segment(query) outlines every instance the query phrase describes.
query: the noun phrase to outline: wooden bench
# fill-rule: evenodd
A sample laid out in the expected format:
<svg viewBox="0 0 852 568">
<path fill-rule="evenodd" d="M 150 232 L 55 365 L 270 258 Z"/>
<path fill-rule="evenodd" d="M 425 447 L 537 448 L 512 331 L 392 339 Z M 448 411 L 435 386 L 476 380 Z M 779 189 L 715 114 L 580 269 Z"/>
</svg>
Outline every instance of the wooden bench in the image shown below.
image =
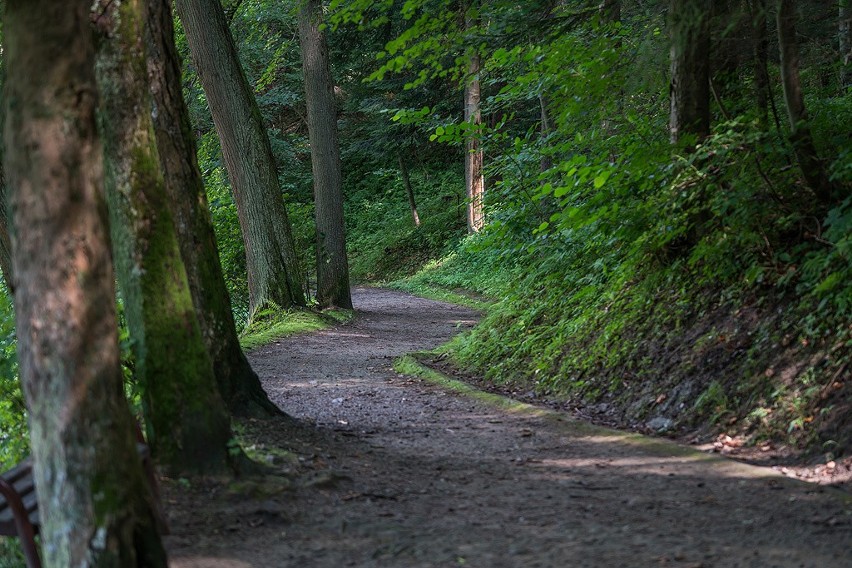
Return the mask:
<svg viewBox="0 0 852 568">
<path fill-rule="evenodd" d="M 34 537 L 39 533 L 40 523 L 35 484 L 32 469 L 32 459 L 28 457 L 20 463 L 0 476 L 0 535 L 9 536 L 17 536 L 20 540 L 28 568 L 41 568 L 41 563 Z M 163 515 L 159 509 L 159 501 L 158 488 L 148 447 L 144 442 L 141 431 L 137 425 L 137 450 L 144 466 L 146 477 L 156 500 L 156 520 L 161 533 L 166 534 L 166 526 Z"/>
</svg>

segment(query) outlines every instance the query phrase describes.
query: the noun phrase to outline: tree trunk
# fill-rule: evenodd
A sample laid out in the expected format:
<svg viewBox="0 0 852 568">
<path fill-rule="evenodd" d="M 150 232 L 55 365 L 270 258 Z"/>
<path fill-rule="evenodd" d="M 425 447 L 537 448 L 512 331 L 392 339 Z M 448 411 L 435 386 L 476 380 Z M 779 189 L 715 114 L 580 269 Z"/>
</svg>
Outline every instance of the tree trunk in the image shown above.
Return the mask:
<svg viewBox="0 0 852 568">
<path fill-rule="evenodd" d="M 483 202 L 485 186 L 483 171 L 484 158 L 479 139 L 479 127 L 482 122 L 480 106 L 481 100 L 481 90 L 479 74 L 481 69 L 481 63 L 479 54 L 472 54 L 469 65 L 469 76 L 464 95 L 464 120 L 473 126 L 466 142 L 465 171 L 468 233 L 480 232 L 484 224 Z"/>
<path fill-rule="evenodd" d="M 28 405 L 45 566 L 166 566 L 165 553 L 155 528 L 155 515 L 134 442 L 132 418 L 124 397 L 119 355 L 114 282 L 103 188 L 102 149 L 97 137 L 95 115 L 97 95 L 94 73 L 94 47 L 89 21 L 90 1 L 48 0 L 6 0 L 4 55 L 8 58 L 8 82 L 4 100 L 7 112 L 5 165 L 11 191 L 13 219 L 13 261 L 18 284 L 15 305 L 21 377 Z"/>
<path fill-rule="evenodd" d="M 198 166 L 195 141 L 181 87 L 181 67 L 175 46 L 171 4 L 170 0 L 151 0 L 149 4 L 146 32 L 149 84 L 156 112 L 152 113 L 160 160 L 193 302 L 205 345 L 212 361 L 219 392 L 233 414 L 258 417 L 282 414 L 280 410 L 270 401 L 240 347 L 230 300 L 224 279 L 201 173 Z"/>
<path fill-rule="evenodd" d="M 769 41 L 767 23 L 767 9 L 766 0 L 748 0 L 748 3 L 752 26 L 754 84 L 756 101 L 761 125 L 765 130 L 768 126 L 770 85 L 768 70 Z"/>
<path fill-rule="evenodd" d="M 142 387 L 149 444 L 155 457 L 171 472 L 222 472 L 227 470 L 230 420 L 216 386 L 212 365 L 199 329 L 173 223 L 153 131 L 143 30 L 146 16 L 143 0 L 126 0 L 120 4 L 107 0 L 99 0 L 94 9 L 94 24 L 100 38 L 97 54 L 97 80 L 102 97 L 101 120 L 106 162 L 106 181 L 114 256 L 136 363 L 136 377 Z"/>
<path fill-rule="evenodd" d="M 404 160 L 401 151 L 398 155 L 399 168 L 406 192 L 414 225 L 419 228 L 421 222 L 419 216 L 416 206 L 415 196 L 413 190 L 407 165 Z"/>
<path fill-rule="evenodd" d="M 601 3 L 599 8 L 601 16 L 604 22 L 610 24 L 617 22 L 621 20 L 621 0 L 603 0 Z"/>
<path fill-rule="evenodd" d="M 841 61 L 841 69 L 840 80 L 841 94 L 845 94 L 852 86 L 852 0 L 839 0 L 839 23 L 838 27 L 839 37 L 839 50 Z"/>
<path fill-rule="evenodd" d="M 331 76 L 328 49 L 324 33 L 319 29 L 322 22 L 322 0 L 300 0 L 298 21 L 306 97 L 307 117 L 313 172 L 316 228 L 317 300 L 321 307 L 352 308 L 345 237 L 340 155 L 334 94 L 334 84 Z"/>
<path fill-rule="evenodd" d="M 547 98 L 543 94 L 539 94 L 538 97 L 540 108 L 540 135 L 542 140 L 546 140 L 550 135 L 553 130 L 553 126 L 549 115 Z M 540 161 L 540 171 L 545 172 L 549 170 L 553 167 L 553 157 L 545 152 Z M 542 150 L 544 153 L 544 145 Z"/>
<path fill-rule="evenodd" d="M 710 44 L 709 19 L 712 7 L 710 0 L 670 0 L 668 19 L 671 40 L 670 61 L 671 73 L 670 96 L 670 137 L 673 144 L 677 144 L 685 137 L 693 142 L 699 142 L 710 133 L 710 109 L 709 70 Z"/>
<path fill-rule="evenodd" d="M 280 190 L 274 159 L 265 126 L 252 90 L 241 67 L 234 42 L 219 0 L 177 0 L 175 4 L 184 27 L 191 54 L 207 98 L 220 141 L 225 162 L 233 190 L 246 251 L 250 305 L 250 317 L 262 306 L 271 301 L 281 308 L 306 305 L 291 228 Z"/>
<path fill-rule="evenodd" d="M 795 23 L 795 3 L 791 0 L 778 0 L 777 22 L 780 57 L 780 67 L 785 100 L 791 127 L 791 139 L 795 154 L 806 182 L 818 199 L 825 203 L 830 203 L 832 190 L 822 162 L 819 157 L 811 134 L 799 76 L 799 59 Z"/>
</svg>

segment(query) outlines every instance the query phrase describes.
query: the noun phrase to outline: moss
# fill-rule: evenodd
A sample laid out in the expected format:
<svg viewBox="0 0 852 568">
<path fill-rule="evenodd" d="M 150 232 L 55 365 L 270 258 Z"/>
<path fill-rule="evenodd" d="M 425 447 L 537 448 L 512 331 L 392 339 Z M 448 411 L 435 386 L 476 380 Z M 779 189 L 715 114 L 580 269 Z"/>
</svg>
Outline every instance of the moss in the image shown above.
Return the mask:
<svg viewBox="0 0 852 568">
<path fill-rule="evenodd" d="M 351 320 L 354 315 L 353 310 L 334 309 L 321 312 L 304 309 L 293 309 L 283 310 L 270 301 L 266 306 L 258 311 L 252 321 L 240 336 L 240 343 L 244 350 L 250 350 L 269 343 L 275 340 L 292 335 L 322 330 L 339 323 L 344 323 Z"/>
</svg>

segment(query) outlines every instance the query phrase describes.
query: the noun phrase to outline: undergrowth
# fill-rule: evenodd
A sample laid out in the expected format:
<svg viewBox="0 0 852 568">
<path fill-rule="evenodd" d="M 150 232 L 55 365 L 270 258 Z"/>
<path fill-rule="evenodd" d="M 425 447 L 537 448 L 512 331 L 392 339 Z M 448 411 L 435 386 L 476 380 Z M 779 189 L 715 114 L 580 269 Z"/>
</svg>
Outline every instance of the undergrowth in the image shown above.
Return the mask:
<svg viewBox="0 0 852 568">
<path fill-rule="evenodd" d="M 506 178 L 493 192 L 503 192 L 491 204 L 487 229 L 396 286 L 417 292 L 447 290 L 450 298 L 465 289 L 496 299 L 479 326 L 446 346 L 457 364 L 498 384 L 523 386 L 548 397 L 572 400 L 577 404 L 604 406 L 622 425 L 651 430 L 744 433 L 754 442 L 771 439 L 830 456 L 852 451 L 852 423 L 849 419 L 852 357 L 852 203 L 848 197 L 820 213 L 793 171 L 783 167 L 785 147 L 757 132 L 746 119 L 724 123 L 696 152 L 672 163 L 663 151 L 652 161 L 645 147 L 622 155 L 605 180 L 587 183 L 602 167 L 585 157 L 559 175 L 560 185 L 542 184 L 535 200 L 507 201 L 517 180 Z M 846 189 L 851 181 L 848 152 L 832 163 L 833 180 Z"/>
</svg>

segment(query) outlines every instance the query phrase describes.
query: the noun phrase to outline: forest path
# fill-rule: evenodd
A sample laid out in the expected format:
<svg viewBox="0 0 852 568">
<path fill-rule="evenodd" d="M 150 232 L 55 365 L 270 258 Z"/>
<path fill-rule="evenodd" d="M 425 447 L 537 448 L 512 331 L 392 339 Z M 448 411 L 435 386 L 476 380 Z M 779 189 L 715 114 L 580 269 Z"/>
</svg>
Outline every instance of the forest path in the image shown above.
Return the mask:
<svg viewBox="0 0 852 568">
<path fill-rule="evenodd" d="M 442 344 L 462 327 L 473 325 L 477 314 L 460 307 L 381 289 L 357 289 L 353 297 L 359 314 L 353 323 L 310 335 L 287 338 L 253 352 L 250 357 L 272 399 L 288 413 L 320 427 L 296 427 L 284 421 L 247 422 L 246 433 L 266 449 L 279 445 L 298 454 L 282 460 L 290 476 L 228 489 L 216 483 L 164 484 L 172 534 L 167 541 L 174 568 L 321 567 L 705 567 L 852 567 L 852 512 L 849 499 L 837 491 L 791 480 L 765 470 L 699 454 L 663 441 L 644 439 L 564 420 L 508 412 L 449 392 L 423 381 L 397 375 L 392 369 L 393 357 Z"/>
</svg>

